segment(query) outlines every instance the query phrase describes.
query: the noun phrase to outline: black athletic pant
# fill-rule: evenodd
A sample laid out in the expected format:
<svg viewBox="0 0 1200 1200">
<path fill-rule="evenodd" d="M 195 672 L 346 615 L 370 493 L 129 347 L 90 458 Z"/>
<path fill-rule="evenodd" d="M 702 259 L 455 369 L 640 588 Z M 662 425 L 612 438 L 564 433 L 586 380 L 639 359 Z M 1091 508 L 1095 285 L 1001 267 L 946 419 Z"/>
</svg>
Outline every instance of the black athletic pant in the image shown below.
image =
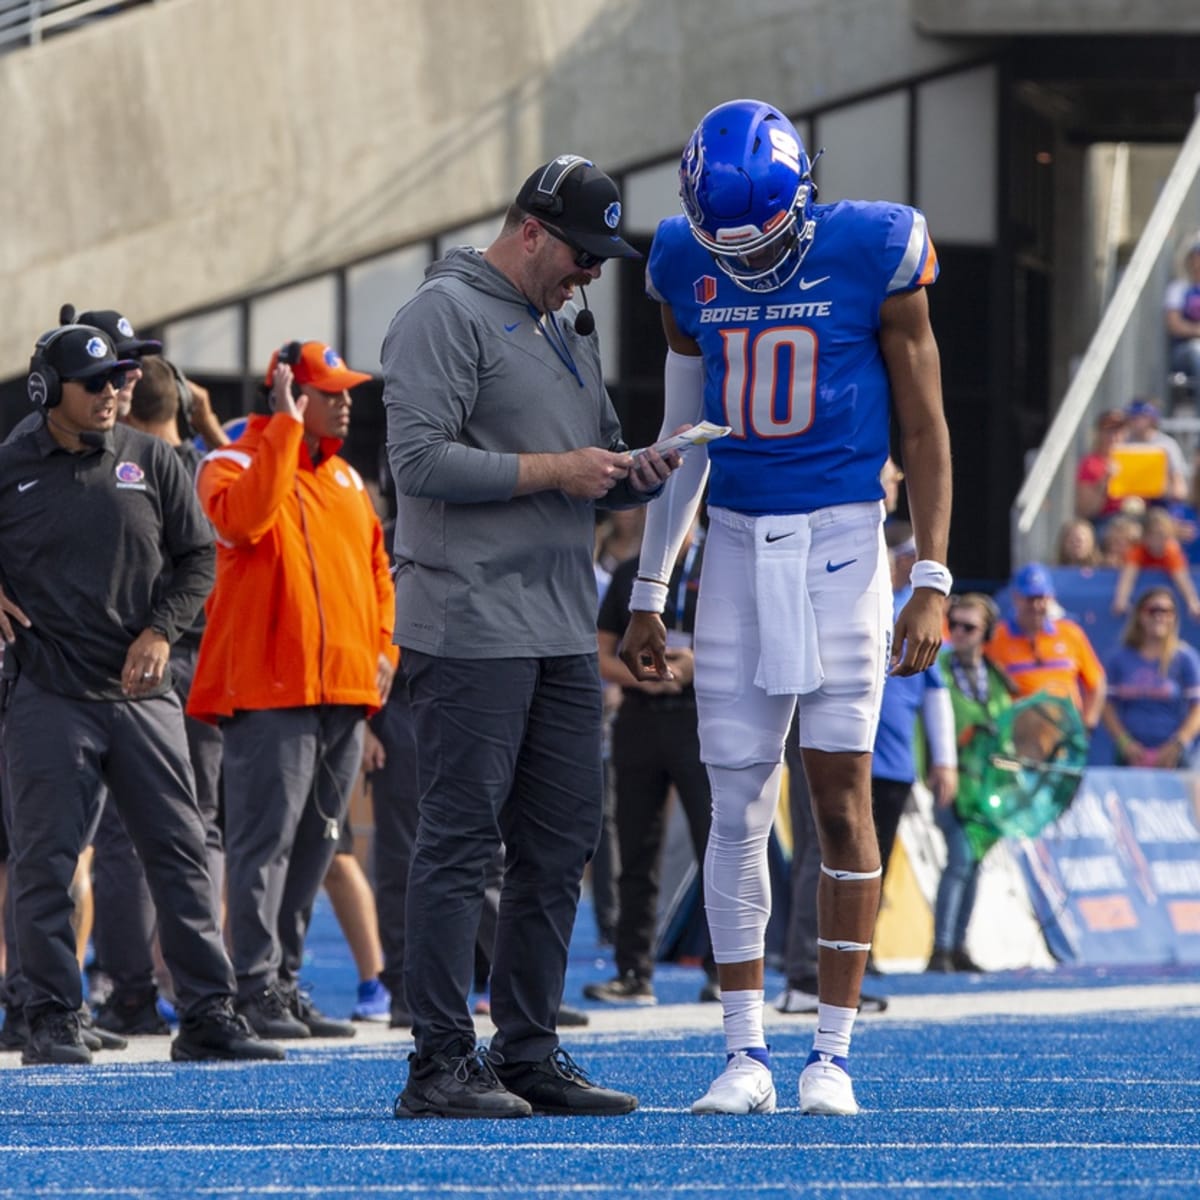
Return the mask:
<svg viewBox="0 0 1200 1200">
<path fill-rule="evenodd" d="M 417 738 L 420 811 L 407 900 L 405 980 L 419 1056 L 461 1052 L 474 1044 L 475 1034 L 469 1003 L 486 870 L 503 843 L 506 855 L 491 983 L 491 1016 L 498 1029 L 490 1051 L 507 1062 L 539 1061 L 557 1048 L 556 1019 L 584 868 L 596 844 L 601 811 L 601 694 L 596 655 L 488 660 L 439 658 L 405 647 L 400 661 L 409 686 Z"/>
</svg>

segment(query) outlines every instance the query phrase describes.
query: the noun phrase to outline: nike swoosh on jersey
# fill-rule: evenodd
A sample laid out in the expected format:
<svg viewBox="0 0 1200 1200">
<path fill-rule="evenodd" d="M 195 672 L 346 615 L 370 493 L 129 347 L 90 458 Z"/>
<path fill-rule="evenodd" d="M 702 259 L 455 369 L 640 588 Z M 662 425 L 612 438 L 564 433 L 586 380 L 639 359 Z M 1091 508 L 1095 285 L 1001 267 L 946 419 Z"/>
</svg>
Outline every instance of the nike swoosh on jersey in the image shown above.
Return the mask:
<svg viewBox="0 0 1200 1200">
<path fill-rule="evenodd" d="M 765 537 L 765 541 L 768 543 L 772 543 L 794 535 L 796 530 L 775 534 L 768 533 Z"/>
<path fill-rule="evenodd" d="M 831 276 L 827 275 L 811 281 L 801 278 L 798 283 L 800 290 L 805 291 L 817 286 L 820 284 L 829 280 Z"/>
<path fill-rule="evenodd" d="M 35 480 L 19 483 L 17 489 L 19 493 L 22 493 L 36 485 L 39 481 L 35 479 Z"/>
<path fill-rule="evenodd" d="M 843 569 L 856 562 L 858 558 L 854 558 L 838 563 L 834 563 L 828 559 L 825 568 L 828 573 L 834 573 Z"/>
<path fill-rule="evenodd" d="M 517 329 L 520 326 L 521 322 L 519 321 L 512 324 L 505 324 L 504 328 L 506 332 L 510 333 Z"/>
</svg>

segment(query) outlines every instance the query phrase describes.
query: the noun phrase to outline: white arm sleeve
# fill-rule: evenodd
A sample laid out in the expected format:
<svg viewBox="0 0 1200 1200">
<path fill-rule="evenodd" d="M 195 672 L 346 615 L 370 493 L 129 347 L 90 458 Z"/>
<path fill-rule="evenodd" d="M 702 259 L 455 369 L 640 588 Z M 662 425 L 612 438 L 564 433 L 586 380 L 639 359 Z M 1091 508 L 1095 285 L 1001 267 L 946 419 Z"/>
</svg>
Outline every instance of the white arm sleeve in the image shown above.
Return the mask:
<svg viewBox="0 0 1200 1200">
<path fill-rule="evenodd" d="M 707 448 L 701 444 L 690 449 L 683 455 L 682 465 L 668 478 L 661 494 L 648 505 L 639 561 L 639 577 L 668 582 L 685 534 L 697 512 L 709 469 Z M 659 438 L 664 437 L 681 425 L 698 423 L 703 418 L 704 370 L 702 357 L 683 355 L 668 349 L 664 371 L 664 416 Z"/>
<path fill-rule="evenodd" d="M 953 710 L 949 690 L 945 687 L 926 687 L 922 708 L 926 734 L 929 745 L 932 765 L 940 767 L 957 767 L 957 750 Z"/>
</svg>

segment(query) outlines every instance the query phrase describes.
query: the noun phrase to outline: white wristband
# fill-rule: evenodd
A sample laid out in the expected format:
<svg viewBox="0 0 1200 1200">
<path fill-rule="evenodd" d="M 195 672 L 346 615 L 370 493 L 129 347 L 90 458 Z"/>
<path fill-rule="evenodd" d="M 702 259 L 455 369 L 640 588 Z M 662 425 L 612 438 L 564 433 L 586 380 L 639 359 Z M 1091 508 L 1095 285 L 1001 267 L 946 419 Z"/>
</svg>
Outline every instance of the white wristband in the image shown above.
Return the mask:
<svg viewBox="0 0 1200 1200">
<path fill-rule="evenodd" d="M 912 588 L 931 588 L 945 596 L 950 594 L 953 582 L 951 574 L 946 566 L 933 560 L 919 560 L 912 566 L 910 578 Z"/>
<path fill-rule="evenodd" d="M 631 595 L 630 606 L 630 611 L 646 611 L 661 614 L 665 607 L 668 594 L 668 587 L 666 583 L 647 579 L 637 578 L 634 583 Z"/>
</svg>

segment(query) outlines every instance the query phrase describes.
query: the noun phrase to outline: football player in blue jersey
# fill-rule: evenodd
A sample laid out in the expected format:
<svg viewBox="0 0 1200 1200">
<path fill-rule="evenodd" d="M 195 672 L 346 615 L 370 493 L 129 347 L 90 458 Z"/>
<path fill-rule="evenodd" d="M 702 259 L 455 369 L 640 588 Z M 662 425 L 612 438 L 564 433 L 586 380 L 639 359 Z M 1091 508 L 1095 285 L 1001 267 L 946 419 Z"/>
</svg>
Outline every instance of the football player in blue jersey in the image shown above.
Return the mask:
<svg viewBox="0 0 1200 1200">
<path fill-rule="evenodd" d="M 706 907 L 722 992 L 727 1066 L 691 1111 L 701 1113 L 771 1112 L 777 1101 L 763 1029 L 764 937 L 770 906 L 766 848 L 777 804 L 784 740 L 797 704 L 800 743 L 821 845 L 818 1029 L 798 1086 L 802 1112 L 850 1115 L 859 1111 L 846 1063 L 881 887 L 880 859 L 870 810 L 871 751 L 886 672 L 911 675 L 931 666 L 941 643 L 951 485 L 949 437 L 942 407 L 938 354 L 924 288 L 937 277 L 937 259 L 921 213 L 901 204 L 849 201 L 817 206 L 810 162 L 795 127 L 769 104 L 745 99 L 721 104 L 704 117 L 684 151 L 679 175 L 683 213 L 659 224 L 648 262 L 648 290 L 661 304 L 667 340 L 664 431 L 706 419 L 731 428 L 730 436 L 691 449 L 657 504 L 650 506 L 622 658 L 639 679 L 670 678 L 660 611 L 672 562 L 709 475 L 709 529 L 696 624 L 695 679 L 702 752 L 711 780 L 714 812 L 704 871 Z M 913 595 L 893 624 L 880 483 L 895 413 L 919 560 L 912 571 Z"/>
</svg>

